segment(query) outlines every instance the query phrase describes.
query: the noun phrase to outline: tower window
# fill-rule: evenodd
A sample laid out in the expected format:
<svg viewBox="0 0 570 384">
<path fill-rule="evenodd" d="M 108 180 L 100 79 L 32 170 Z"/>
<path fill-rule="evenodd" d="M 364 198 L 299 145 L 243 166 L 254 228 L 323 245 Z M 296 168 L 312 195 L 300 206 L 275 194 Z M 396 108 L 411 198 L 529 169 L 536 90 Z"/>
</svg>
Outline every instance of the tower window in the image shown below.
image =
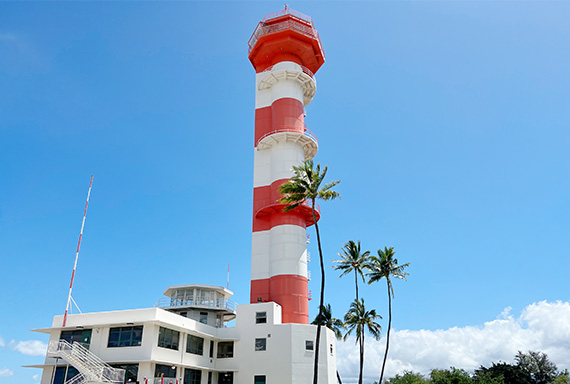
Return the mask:
<svg viewBox="0 0 570 384">
<path fill-rule="evenodd" d="M 314 350 L 314 345 L 312 340 L 306 340 L 305 342 L 305 346 L 306 350 L 310 350 L 310 351 Z"/>
<path fill-rule="evenodd" d="M 200 316 L 199 321 L 200 323 L 207 324 L 208 314 L 207 312 L 200 312 Z"/>
<path fill-rule="evenodd" d="M 264 375 L 258 375 L 254 376 L 254 384 L 266 384 L 266 376 Z"/>
<path fill-rule="evenodd" d="M 267 313 L 265 312 L 257 312 L 256 315 L 256 324 L 263 324 L 267 323 Z"/>
<path fill-rule="evenodd" d="M 256 338 L 255 341 L 255 351 L 265 351 L 266 349 L 266 338 Z"/>
</svg>

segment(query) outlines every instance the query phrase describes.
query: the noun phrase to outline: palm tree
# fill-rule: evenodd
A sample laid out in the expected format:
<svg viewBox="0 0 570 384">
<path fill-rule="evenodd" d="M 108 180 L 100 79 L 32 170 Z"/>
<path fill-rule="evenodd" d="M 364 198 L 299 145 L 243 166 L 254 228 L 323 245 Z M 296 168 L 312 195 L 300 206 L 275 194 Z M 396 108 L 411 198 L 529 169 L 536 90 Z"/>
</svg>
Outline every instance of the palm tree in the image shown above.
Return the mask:
<svg viewBox="0 0 570 384">
<path fill-rule="evenodd" d="M 316 218 L 315 210 L 316 200 L 320 199 L 325 201 L 334 199 L 340 196 L 338 192 L 331 190 L 341 181 L 339 180 L 327 183 L 321 187 L 327 171 L 326 165 L 321 172 L 319 163 L 314 167 L 312 160 L 307 160 L 298 166 L 293 166 L 293 175 L 291 179 L 279 187 L 280 194 L 285 195 L 278 201 L 288 204 L 284 209 L 284 213 L 296 208 L 301 205 L 309 203 L 312 210 L 313 221 L 315 226 L 320 260 L 321 276 L 321 283 L 319 309 L 319 318 L 321 318 L 324 300 L 325 277 L 324 264 L 319 230 Z M 321 328 L 320 322 L 317 326 L 317 333 L 316 335 L 313 384 L 318 384 L 318 363 Z"/>
<path fill-rule="evenodd" d="M 316 325 L 322 325 L 332 330 L 336 338 L 340 340 L 342 337 L 342 330 L 344 329 L 344 325 L 342 321 L 338 319 L 332 317 L 331 305 L 327 304 L 322 308 L 321 312 L 322 316 L 317 315 L 311 324 Z M 320 318 L 323 321 L 319 321 Z"/>
<path fill-rule="evenodd" d="M 386 339 L 386 347 L 379 383 L 382 383 L 383 376 L 389 347 L 389 341 L 391 326 L 392 315 L 391 310 L 391 300 L 394 296 L 394 291 L 391 279 L 392 277 L 406 280 L 406 275 L 410 275 L 403 270 L 411 264 L 409 262 L 398 266 L 398 260 L 394 258 L 395 252 L 393 247 L 385 247 L 384 251 L 380 248 L 378 251 L 378 257 L 374 256 L 370 256 L 370 262 L 368 268 L 372 271 L 366 275 L 369 277 L 368 285 L 384 278 L 386 279 L 388 292 L 389 306 L 389 310 L 388 329 Z"/>
<path fill-rule="evenodd" d="M 359 275 L 364 283 L 365 280 L 363 270 L 367 268 L 368 264 L 368 258 L 371 252 L 367 251 L 361 254 L 361 249 L 360 240 L 356 243 L 350 239 L 342 248 L 343 254 L 337 253 L 342 258 L 339 260 L 333 260 L 333 263 L 337 263 L 334 269 L 343 271 L 339 277 L 343 276 L 354 271 L 355 277 L 355 284 L 356 294 L 355 298 L 357 301 L 359 296 L 358 289 L 358 277 Z"/>
<path fill-rule="evenodd" d="M 355 300 L 351 305 L 349 310 L 346 314 L 344 319 L 347 332 L 344 337 L 346 339 L 348 335 L 355 331 L 356 341 L 359 345 L 360 351 L 360 366 L 359 379 L 358 383 L 362 384 L 363 367 L 364 359 L 364 347 L 365 331 L 367 330 L 376 340 L 380 340 L 381 326 L 375 320 L 383 318 L 379 315 L 377 315 L 374 309 L 367 311 L 364 304 L 364 299 L 359 300 Z"/>
<path fill-rule="evenodd" d="M 332 330 L 334 334 L 337 339 L 342 339 L 342 331 L 344 328 L 344 323 L 340 320 L 332 317 L 332 313 L 330 304 L 327 304 L 322 310 L 322 321 L 320 324 Z M 315 325 L 319 325 L 319 316 L 317 315 L 311 324 Z M 342 384 L 342 380 L 337 369 L 336 373 L 339 384 Z"/>
</svg>

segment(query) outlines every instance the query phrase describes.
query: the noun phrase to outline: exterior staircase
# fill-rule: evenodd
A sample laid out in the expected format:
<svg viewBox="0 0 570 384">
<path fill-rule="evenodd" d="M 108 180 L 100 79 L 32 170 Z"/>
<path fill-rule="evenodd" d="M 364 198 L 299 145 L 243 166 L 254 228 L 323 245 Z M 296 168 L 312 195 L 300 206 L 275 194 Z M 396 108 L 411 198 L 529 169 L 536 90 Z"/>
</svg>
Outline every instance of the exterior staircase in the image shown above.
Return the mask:
<svg viewBox="0 0 570 384">
<path fill-rule="evenodd" d="M 78 370 L 79 374 L 68 380 L 65 384 L 99 383 L 103 384 L 112 383 L 120 384 L 124 383 L 125 370 L 113 368 L 106 363 L 78 342 L 71 344 L 63 339 L 58 341 L 51 341 L 48 346 L 48 356 L 62 358 Z"/>
</svg>

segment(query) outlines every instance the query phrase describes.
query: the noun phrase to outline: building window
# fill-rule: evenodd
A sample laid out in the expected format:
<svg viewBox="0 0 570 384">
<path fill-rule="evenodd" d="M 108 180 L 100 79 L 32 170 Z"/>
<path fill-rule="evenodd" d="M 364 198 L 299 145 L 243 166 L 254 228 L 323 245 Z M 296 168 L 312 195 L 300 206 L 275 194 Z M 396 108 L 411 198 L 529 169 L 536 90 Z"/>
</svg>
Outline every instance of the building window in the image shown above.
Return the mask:
<svg viewBox="0 0 570 384">
<path fill-rule="evenodd" d="M 333 344 L 330 344 L 330 353 L 332 357 L 333 355 Z"/>
<path fill-rule="evenodd" d="M 218 384 L 233 384 L 233 372 L 221 372 L 219 373 L 218 374 Z"/>
<path fill-rule="evenodd" d="M 199 322 L 205 324 L 207 324 L 208 314 L 207 312 L 200 312 Z"/>
<path fill-rule="evenodd" d="M 214 341 L 212 340 L 210 340 L 210 344 L 209 355 L 210 358 L 213 358 L 214 352 Z"/>
<path fill-rule="evenodd" d="M 176 367 L 171 365 L 156 364 L 155 369 L 155 373 L 154 377 L 176 378 Z"/>
<path fill-rule="evenodd" d="M 189 369 L 185 369 L 184 372 L 184 384 L 200 384 L 201 380 L 201 375 L 202 371 L 201 370 Z"/>
<path fill-rule="evenodd" d="M 254 376 L 254 384 L 266 384 L 266 376 L 264 375 L 258 375 Z"/>
<path fill-rule="evenodd" d="M 122 347 L 139 346 L 141 345 L 142 337 L 143 326 L 133 326 L 129 327 L 121 327 L 111 328 L 109 333 L 108 346 L 109 348 L 114 347 Z"/>
<path fill-rule="evenodd" d="M 256 315 L 256 324 L 263 324 L 267 323 L 267 313 L 265 312 L 257 312 Z"/>
<path fill-rule="evenodd" d="M 212 384 L 212 371 L 209 371 L 208 374 L 208 379 L 207 384 Z"/>
<path fill-rule="evenodd" d="M 72 344 L 75 342 L 81 343 L 84 347 L 89 348 L 91 335 L 92 333 L 92 329 L 80 329 L 82 330 L 66 331 L 62 331 L 60 337 L 61 340 L 64 340 Z"/>
<path fill-rule="evenodd" d="M 311 340 L 306 340 L 305 342 L 305 346 L 306 350 L 310 350 L 310 351 L 314 350 L 314 348 L 313 341 Z"/>
<path fill-rule="evenodd" d="M 265 351 L 266 349 L 266 338 L 256 338 L 255 341 L 255 351 Z"/>
<path fill-rule="evenodd" d="M 124 383 L 133 383 L 137 382 L 139 364 L 111 364 L 112 368 L 117 368 L 125 370 L 125 376 Z"/>
<path fill-rule="evenodd" d="M 218 342 L 218 345 L 217 358 L 232 358 L 233 356 L 233 351 L 234 343 L 235 342 L 232 341 L 228 342 Z"/>
<path fill-rule="evenodd" d="M 79 374 L 78 370 L 72 366 L 67 366 L 62 367 L 57 367 L 55 373 L 54 377 L 53 384 L 63 384 L 74 377 Z"/>
<path fill-rule="evenodd" d="M 203 355 L 203 350 L 204 340 L 203 338 L 192 335 L 188 335 L 187 339 L 187 343 L 186 352 L 199 355 Z"/>
<path fill-rule="evenodd" d="M 175 350 L 178 350 L 179 340 L 179 332 L 177 331 L 162 327 L 161 326 L 159 331 L 158 346 L 160 347 L 167 348 Z"/>
</svg>

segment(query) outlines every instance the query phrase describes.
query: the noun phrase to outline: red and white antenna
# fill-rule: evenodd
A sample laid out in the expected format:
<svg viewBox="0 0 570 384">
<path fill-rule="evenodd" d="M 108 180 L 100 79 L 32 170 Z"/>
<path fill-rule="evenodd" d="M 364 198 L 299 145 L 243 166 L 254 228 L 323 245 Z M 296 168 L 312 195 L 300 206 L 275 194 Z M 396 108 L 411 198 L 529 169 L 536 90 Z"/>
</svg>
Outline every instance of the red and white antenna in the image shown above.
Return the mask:
<svg viewBox="0 0 570 384">
<path fill-rule="evenodd" d="M 93 178 L 93 174 L 91 176 L 88 193 L 82 222 L 81 229 L 78 242 L 75 259 L 69 290 L 69 294 L 68 296 L 66 308 L 63 321 L 63 327 L 67 326 L 66 325 L 67 316 L 71 301 L 75 302 L 71 296 L 74 279 L 78 258 L 80 247 L 83 232 L 88 204 L 91 191 L 92 184 Z"/>
</svg>

